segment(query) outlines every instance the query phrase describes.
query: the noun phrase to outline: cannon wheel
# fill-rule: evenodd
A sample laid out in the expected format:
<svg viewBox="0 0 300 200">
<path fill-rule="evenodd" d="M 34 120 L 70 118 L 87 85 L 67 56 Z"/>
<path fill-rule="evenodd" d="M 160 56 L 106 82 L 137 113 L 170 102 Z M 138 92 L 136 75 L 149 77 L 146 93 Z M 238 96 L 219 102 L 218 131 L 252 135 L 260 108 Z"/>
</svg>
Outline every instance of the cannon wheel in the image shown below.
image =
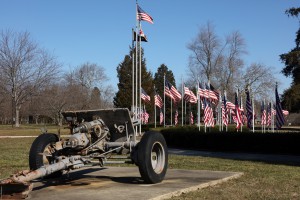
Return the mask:
<svg viewBox="0 0 300 200">
<path fill-rule="evenodd" d="M 144 134 L 140 141 L 138 145 L 138 155 L 137 153 L 138 161 L 138 165 L 141 176 L 145 183 L 149 183 L 152 184 L 161 182 L 164 178 L 167 170 L 168 164 L 168 157 L 167 146 L 164 138 L 161 133 L 157 132 L 149 131 Z"/>
<path fill-rule="evenodd" d="M 54 147 L 55 143 L 60 140 L 59 139 L 57 135 L 50 133 L 45 133 L 47 134 L 42 134 L 37 137 L 32 144 L 31 147 L 29 154 L 29 164 L 30 170 L 35 170 L 45 165 L 47 165 L 55 163 L 55 154 L 57 154 L 57 152 Z M 55 178 L 60 177 L 63 173 L 63 171 L 59 171 L 44 177 L 47 178 Z"/>
</svg>

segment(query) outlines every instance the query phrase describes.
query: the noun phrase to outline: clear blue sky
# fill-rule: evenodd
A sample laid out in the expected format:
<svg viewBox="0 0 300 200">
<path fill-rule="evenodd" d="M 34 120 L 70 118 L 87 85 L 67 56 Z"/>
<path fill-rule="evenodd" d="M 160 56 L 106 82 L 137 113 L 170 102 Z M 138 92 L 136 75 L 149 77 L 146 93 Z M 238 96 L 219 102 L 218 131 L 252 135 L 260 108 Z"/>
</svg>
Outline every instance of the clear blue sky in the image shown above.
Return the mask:
<svg viewBox="0 0 300 200">
<path fill-rule="evenodd" d="M 142 21 L 143 32 L 147 35 L 149 42 L 143 44 L 147 67 L 154 75 L 159 66 L 164 63 L 174 74 L 177 83 L 179 83 L 182 76 L 187 77 L 189 51 L 186 47 L 199 31 L 199 27 L 210 21 L 214 24 L 216 33 L 221 37 L 234 31 L 239 31 L 245 39 L 248 53 L 244 58 L 247 66 L 257 61 L 273 68 L 275 76 L 281 79 L 282 84 L 278 90 L 281 91 L 289 87 L 291 80 L 284 77 L 280 72 L 284 65 L 279 61 L 279 55 L 287 52 L 294 48 L 295 33 L 299 25 L 296 18 L 290 18 L 284 13 L 286 9 L 300 6 L 300 0 L 139 0 L 139 5 L 154 18 L 154 25 Z M 96 63 L 105 68 L 105 72 L 110 79 L 110 84 L 117 90 L 117 77 L 116 68 L 123 59 L 125 55 L 129 53 L 129 45 L 131 45 L 131 30 L 135 25 L 135 0 L 43 0 L 1 0 L 0 25 L 1 30 L 11 29 L 15 31 L 28 31 L 36 42 L 42 47 L 53 53 L 63 65 L 66 71 L 87 62 Z"/>
</svg>

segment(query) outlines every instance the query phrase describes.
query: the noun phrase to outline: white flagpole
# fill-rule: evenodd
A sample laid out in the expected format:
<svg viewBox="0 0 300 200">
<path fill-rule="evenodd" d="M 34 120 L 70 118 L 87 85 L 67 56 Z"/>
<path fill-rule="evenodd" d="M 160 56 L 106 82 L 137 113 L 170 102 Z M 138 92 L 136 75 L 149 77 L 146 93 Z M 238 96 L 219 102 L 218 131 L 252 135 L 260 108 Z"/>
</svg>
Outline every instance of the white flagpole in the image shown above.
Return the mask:
<svg viewBox="0 0 300 200">
<path fill-rule="evenodd" d="M 198 128 L 200 133 L 200 96 L 198 90 L 199 92 L 199 81 L 197 81 L 197 88 L 196 86 L 197 90 L 197 96 L 198 104 L 197 102 L 198 108 L 197 107 L 198 116 L 197 114 L 198 118 L 197 121 L 198 119 Z"/>
<path fill-rule="evenodd" d="M 165 126 L 165 110 L 166 112 L 165 107 L 165 73 L 164 75 L 164 120 L 163 118 L 164 122 L 164 128 Z"/>
<path fill-rule="evenodd" d="M 138 110 L 138 85 L 137 87 L 138 83 L 138 63 L 137 65 L 138 61 L 138 31 L 139 19 L 137 18 L 138 12 L 137 10 L 138 4 L 136 0 L 136 44 L 135 49 L 136 53 L 135 54 L 135 107 L 134 105 L 135 109 L 136 118 L 139 122 L 140 125 L 141 121 L 140 110 Z M 137 128 L 138 128 L 136 125 L 136 135 L 137 133 Z"/>
<path fill-rule="evenodd" d="M 243 129 L 243 127 L 244 115 L 242 115 L 241 123 L 242 121 L 241 129 L 241 133 Z M 241 103 L 240 108 L 242 108 L 242 102 L 243 104 L 242 99 L 242 94 L 241 96 L 241 100 L 240 105 Z M 243 113 L 244 113 L 244 112 L 243 111 Z"/>
<path fill-rule="evenodd" d="M 154 114 L 155 126 L 156 129 L 156 120 L 157 116 L 156 115 L 156 111 L 155 98 L 156 93 L 155 86 L 154 84 Z"/>
<path fill-rule="evenodd" d="M 139 106 L 141 109 L 141 64 L 142 60 L 141 53 L 141 35 L 139 38 L 139 45 L 140 43 L 139 48 Z M 141 27 L 141 23 L 139 23 L 139 32 L 140 34 Z M 140 135 L 141 133 L 141 123 L 139 127 Z"/>
<path fill-rule="evenodd" d="M 181 112 L 182 116 L 182 127 L 183 125 L 183 101 L 184 91 L 184 87 L 183 76 L 182 78 L 182 114 Z"/>
<path fill-rule="evenodd" d="M 253 120 L 252 118 L 253 122 L 252 126 L 253 132 L 254 134 L 255 131 L 255 115 L 254 110 L 255 112 L 254 105 L 254 96 L 252 93 L 252 114 Z"/>
<path fill-rule="evenodd" d="M 171 100 L 171 124 L 170 124 L 172 127 L 172 97 Z"/>
</svg>

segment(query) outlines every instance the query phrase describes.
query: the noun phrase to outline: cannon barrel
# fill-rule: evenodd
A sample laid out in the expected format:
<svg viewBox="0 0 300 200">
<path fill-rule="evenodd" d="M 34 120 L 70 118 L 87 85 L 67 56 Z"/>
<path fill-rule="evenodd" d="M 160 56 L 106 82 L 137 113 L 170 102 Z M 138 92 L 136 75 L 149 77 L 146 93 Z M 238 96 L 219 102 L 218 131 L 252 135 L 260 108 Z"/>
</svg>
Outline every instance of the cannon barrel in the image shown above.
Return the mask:
<svg viewBox="0 0 300 200">
<path fill-rule="evenodd" d="M 11 177 L 6 179 L 0 180 L 0 188 L 1 190 L 0 199 L 5 199 L 9 197 L 10 199 L 13 195 L 15 199 L 22 198 L 26 198 L 33 187 L 30 181 L 49 175 L 60 170 L 73 169 L 79 168 L 84 166 L 84 162 L 81 157 L 82 156 L 72 156 L 63 159 L 53 164 L 43 166 L 35 170 L 31 171 L 26 170 L 18 172 L 18 173 L 11 175 Z"/>
</svg>

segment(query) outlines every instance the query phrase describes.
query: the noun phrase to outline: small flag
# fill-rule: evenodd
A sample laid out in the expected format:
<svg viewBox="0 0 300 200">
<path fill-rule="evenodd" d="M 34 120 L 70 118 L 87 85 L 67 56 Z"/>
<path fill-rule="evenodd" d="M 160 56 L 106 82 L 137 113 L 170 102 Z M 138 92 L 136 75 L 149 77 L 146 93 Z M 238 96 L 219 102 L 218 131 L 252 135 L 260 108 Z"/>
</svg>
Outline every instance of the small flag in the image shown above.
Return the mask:
<svg viewBox="0 0 300 200">
<path fill-rule="evenodd" d="M 162 125 L 164 120 L 164 116 L 162 110 L 160 110 L 160 125 Z"/>
<path fill-rule="evenodd" d="M 226 97 L 224 94 L 223 98 L 222 111 L 222 116 L 223 124 L 226 126 L 228 126 L 228 111 L 226 107 L 227 107 L 226 104 Z"/>
<path fill-rule="evenodd" d="M 146 35 L 144 34 L 142 30 L 140 30 L 140 34 L 138 34 L 137 39 L 137 41 L 148 42 Z M 133 41 L 136 41 L 136 33 L 133 29 Z"/>
<path fill-rule="evenodd" d="M 193 114 L 194 113 L 190 112 L 190 124 L 193 125 L 194 123 L 194 119 Z"/>
<path fill-rule="evenodd" d="M 171 83 L 170 84 L 166 78 L 165 83 L 166 91 L 165 91 L 167 96 L 172 97 L 170 98 L 174 99 L 175 102 L 177 102 L 181 100 L 181 95 L 174 86 Z M 168 91 L 168 95 L 167 93 Z"/>
<path fill-rule="evenodd" d="M 175 113 L 175 125 L 179 124 L 178 123 L 178 110 L 176 110 Z"/>
<path fill-rule="evenodd" d="M 140 22 L 141 20 L 146 21 L 150 23 L 153 24 L 153 18 L 147 13 L 138 5 L 137 6 L 137 18 Z"/>
<path fill-rule="evenodd" d="M 246 106 L 247 122 L 247 126 L 248 128 L 252 128 L 253 114 L 252 104 L 251 101 L 250 97 L 250 93 L 248 89 L 248 87 L 245 92 L 246 94 Z"/>
<path fill-rule="evenodd" d="M 162 98 L 158 95 L 160 94 L 155 94 L 154 98 L 155 100 L 155 105 L 160 108 L 162 108 L 163 104 Z"/>
<path fill-rule="evenodd" d="M 284 121 L 283 111 L 282 113 L 282 108 L 278 93 L 277 88 L 277 82 L 276 85 L 275 91 L 276 107 L 276 125 L 277 129 L 279 129 L 283 126 L 285 119 Z"/>
<path fill-rule="evenodd" d="M 237 129 L 241 128 L 242 124 L 242 118 L 240 108 L 239 106 L 237 93 L 235 91 L 235 106 L 236 122 L 237 125 L 236 126 Z"/>
<path fill-rule="evenodd" d="M 146 103 L 150 103 L 151 101 L 151 99 L 149 95 L 147 95 L 147 93 L 143 90 L 145 89 L 141 88 L 141 99 Z"/>
</svg>

